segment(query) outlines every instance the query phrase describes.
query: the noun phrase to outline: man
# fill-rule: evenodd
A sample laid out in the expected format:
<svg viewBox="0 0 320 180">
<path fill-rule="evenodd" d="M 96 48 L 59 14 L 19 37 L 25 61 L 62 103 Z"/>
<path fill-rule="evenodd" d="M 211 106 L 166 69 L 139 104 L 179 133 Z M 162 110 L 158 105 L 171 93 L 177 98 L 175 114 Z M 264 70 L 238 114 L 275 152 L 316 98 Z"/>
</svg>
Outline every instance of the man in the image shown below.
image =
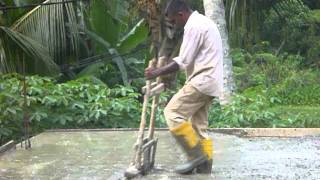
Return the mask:
<svg viewBox="0 0 320 180">
<path fill-rule="evenodd" d="M 170 131 L 177 141 L 182 147 L 188 156 L 188 161 L 176 168 L 176 172 L 182 174 L 187 174 L 195 170 L 199 173 L 211 173 L 212 165 L 212 142 L 207 132 L 208 122 L 208 111 L 214 97 L 219 97 L 223 87 L 223 53 L 221 37 L 215 23 L 208 18 L 200 14 L 196 11 L 193 12 L 185 0 L 171 0 L 168 5 L 166 11 L 166 16 L 171 23 L 178 28 L 184 28 L 184 35 L 183 40 L 178 57 L 174 58 L 172 62 L 165 66 L 160 68 L 147 68 L 145 71 L 145 78 L 150 79 L 180 70 L 185 70 L 187 79 L 185 85 L 175 94 L 166 107 L 164 113 Z"/>
</svg>

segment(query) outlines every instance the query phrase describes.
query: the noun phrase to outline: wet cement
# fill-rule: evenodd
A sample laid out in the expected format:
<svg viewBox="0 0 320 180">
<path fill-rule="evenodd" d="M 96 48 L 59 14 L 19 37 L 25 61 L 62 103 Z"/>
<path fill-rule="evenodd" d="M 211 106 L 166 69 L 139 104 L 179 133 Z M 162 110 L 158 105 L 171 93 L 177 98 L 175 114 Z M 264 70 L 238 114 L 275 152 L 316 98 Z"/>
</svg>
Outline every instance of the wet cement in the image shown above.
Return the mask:
<svg viewBox="0 0 320 180">
<path fill-rule="evenodd" d="M 236 136 L 212 133 L 211 136 L 214 141 L 214 145 L 215 153 L 214 158 L 213 173 L 210 175 L 199 175 L 199 174 L 180 176 L 173 172 L 174 166 L 184 160 L 184 156 L 168 132 L 157 132 L 156 136 L 160 138 L 156 158 L 156 167 L 149 175 L 137 178 L 148 180 L 159 179 L 163 180 L 172 179 L 200 180 L 211 179 L 320 179 L 320 137 L 286 138 L 240 138 Z M 48 132 L 40 134 L 32 139 L 32 150 L 22 150 L 19 144 L 16 149 L 7 152 L 0 156 L 0 179 L 46 179 L 123 179 L 123 171 L 127 168 L 133 153 L 132 147 L 136 139 L 136 132 L 110 132 L 103 131 L 99 132 Z"/>
</svg>

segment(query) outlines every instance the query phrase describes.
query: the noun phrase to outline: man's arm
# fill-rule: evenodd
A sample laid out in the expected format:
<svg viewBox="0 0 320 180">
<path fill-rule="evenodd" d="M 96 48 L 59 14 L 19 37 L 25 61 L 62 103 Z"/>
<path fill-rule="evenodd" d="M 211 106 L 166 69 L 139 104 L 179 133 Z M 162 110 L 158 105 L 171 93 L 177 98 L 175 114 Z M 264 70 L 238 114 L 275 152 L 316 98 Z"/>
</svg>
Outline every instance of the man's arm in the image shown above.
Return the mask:
<svg viewBox="0 0 320 180">
<path fill-rule="evenodd" d="M 147 68 L 145 71 L 145 75 L 146 79 L 151 79 L 155 78 L 159 76 L 165 75 L 175 72 L 179 70 L 179 65 L 174 61 L 173 61 L 167 65 L 160 68 Z"/>
<path fill-rule="evenodd" d="M 168 74 L 179 70 L 180 69 L 182 70 L 186 68 L 194 59 L 194 58 L 198 53 L 201 46 L 203 42 L 203 36 L 201 30 L 197 28 L 191 28 L 185 32 L 182 44 L 180 50 L 179 56 L 173 59 L 173 62 L 172 62 L 165 66 L 157 69 L 155 68 L 147 68 L 145 71 L 145 75 L 146 79 L 152 79 L 159 76 Z"/>
<path fill-rule="evenodd" d="M 201 47 L 203 45 L 204 39 L 203 33 L 201 29 L 196 27 L 192 27 L 185 30 L 183 38 L 183 41 L 180 48 L 179 56 L 172 59 L 179 65 L 179 69 L 181 70 L 185 70 L 188 66 L 194 62 L 195 58 L 198 54 Z"/>
</svg>

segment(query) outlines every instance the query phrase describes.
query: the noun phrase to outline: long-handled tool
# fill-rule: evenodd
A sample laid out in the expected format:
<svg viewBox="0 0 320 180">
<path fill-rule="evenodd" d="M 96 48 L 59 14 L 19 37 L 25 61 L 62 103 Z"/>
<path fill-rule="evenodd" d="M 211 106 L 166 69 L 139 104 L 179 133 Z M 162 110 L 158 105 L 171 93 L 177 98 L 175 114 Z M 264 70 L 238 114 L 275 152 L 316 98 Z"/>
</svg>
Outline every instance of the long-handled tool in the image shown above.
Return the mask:
<svg viewBox="0 0 320 180">
<path fill-rule="evenodd" d="M 158 106 L 159 98 L 159 94 L 166 88 L 162 82 L 162 78 L 158 77 L 155 82 L 148 80 L 146 82 L 146 86 L 142 90 L 144 93 L 144 99 L 142 112 L 140 126 L 137 141 L 134 147 L 135 153 L 132 161 L 129 167 L 125 172 L 125 177 L 132 178 L 140 174 L 146 174 L 154 167 L 155 159 L 158 138 L 154 138 L 154 131 L 156 111 Z M 161 17 L 158 15 L 161 14 L 160 1 L 156 0 L 140 0 L 139 2 L 144 5 L 141 7 L 146 7 L 147 11 L 147 18 L 150 29 L 152 46 L 153 46 L 155 54 L 155 59 L 149 62 L 149 67 L 162 67 L 165 62 L 165 58 L 158 58 L 159 54 L 159 50 L 162 38 L 161 25 Z M 146 138 L 144 136 L 144 132 L 146 124 L 146 119 L 149 100 L 150 97 L 153 97 L 149 125 L 149 129 L 148 134 Z"/>
<path fill-rule="evenodd" d="M 156 110 L 157 110 L 159 99 L 159 95 L 165 88 L 162 82 L 161 77 L 158 77 L 154 83 L 149 80 L 146 81 L 146 86 L 142 90 L 144 94 L 144 99 L 142 112 L 140 126 L 137 141 L 134 147 L 135 151 L 134 157 L 129 167 L 126 171 L 124 175 L 128 178 L 132 178 L 138 176 L 136 175 L 142 174 L 142 175 L 146 174 L 154 167 L 157 144 L 158 139 L 154 137 L 154 130 Z M 146 138 L 144 138 L 144 132 L 146 124 L 147 109 L 150 97 L 154 97 L 153 98 L 150 117 L 148 134 Z M 151 60 L 149 63 L 149 67 L 156 67 L 154 66 L 160 67 L 164 65 L 166 59 L 160 58 L 159 62 L 156 57 L 156 60 Z"/>
</svg>

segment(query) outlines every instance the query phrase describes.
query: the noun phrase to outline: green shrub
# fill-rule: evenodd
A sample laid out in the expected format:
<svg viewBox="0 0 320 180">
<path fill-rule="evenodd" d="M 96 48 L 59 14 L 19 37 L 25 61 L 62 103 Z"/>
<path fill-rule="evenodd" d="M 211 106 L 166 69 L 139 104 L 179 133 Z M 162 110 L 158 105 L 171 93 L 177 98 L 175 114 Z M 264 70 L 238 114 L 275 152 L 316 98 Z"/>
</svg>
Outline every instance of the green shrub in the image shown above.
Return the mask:
<svg viewBox="0 0 320 180">
<path fill-rule="evenodd" d="M 258 47 L 257 44 L 255 52 L 250 53 L 246 50 L 234 49 L 231 53 L 234 63 L 234 76 L 238 91 L 231 104 L 221 108 L 216 102 L 210 112 L 210 125 L 213 127 L 310 127 L 314 126 L 318 127 L 318 121 L 313 120 L 311 124 L 308 116 L 314 116 L 315 112 L 307 111 L 312 114 L 303 113 L 296 115 L 283 116 L 283 113 L 279 110 L 273 110 L 280 105 L 288 105 L 319 106 L 320 102 L 320 73 L 310 68 L 306 69 L 303 65 L 305 59 L 299 55 L 291 55 L 287 53 L 283 53 L 277 56 L 265 51 L 270 51 L 265 47 Z"/>
<path fill-rule="evenodd" d="M 36 76 L 27 76 L 27 86 L 26 107 L 24 104 L 24 99 L 22 91 L 21 75 L 15 74 L 11 75 L 5 75 L 1 76 L 0 81 L 0 138 L 2 142 L 10 137 L 17 138 L 21 135 L 23 112 L 24 107 L 25 107 L 31 122 L 31 127 L 33 132 L 37 132 L 47 128 L 103 128 L 137 127 L 140 119 L 140 103 L 138 100 L 139 94 L 135 90 L 130 87 L 119 86 L 111 89 L 94 77 L 87 77 L 65 83 L 59 84 L 55 83 L 54 79 Z"/>
<path fill-rule="evenodd" d="M 270 127 L 278 127 L 278 123 L 279 119 L 276 114 L 271 111 L 266 110 L 270 107 L 270 104 L 267 99 L 267 98 L 261 95 L 256 95 L 253 99 L 242 95 L 235 95 L 232 101 L 229 105 L 222 107 L 216 101 L 210 111 L 209 116 L 209 122 L 211 127 L 249 127 L 253 128 Z"/>
<path fill-rule="evenodd" d="M 320 76 L 319 72 L 315 72 L 311 70 L 303 70 L 305 71 L 292 72 L 290 76 L 289 76 L 280 84 L 275 85 L 270 95 L 275 96 L 282 100 L 281 104 L 290 105 L 320 105 Z"/>
<path fill-rule="evenodd" d="M 275 105 L 281 101 L 275 97 L 268 98 L 263 93 L 259 95 L 260 91 L 256 89 L 256 91 L 253 89 L 244 94 L 234 96 L 232 103 L 226 106 L 221 107 L 217 101 L 213 102 L 213 106 L 210 110 L 209 115 L 209 123 L 210 127 L 217 128 L 280 128 L 278 127 L 287 128 L 320 128 L 320 106 L 290 105 Z"/>
<path fill-rule="evenodd" d="M 282 120 L 281 122 L 285 127 L 306 128 L 320 128 L 320 106 L 296 106 L 291 105 L 287 106 L 276 106 L 270 109 L 270 111 L 271 111 L 279 115 L 279 116 Z"/>
<path fill-rule="evenodd" d="M 304 58 L 298 55 L 289 55 L 286 53 L 281 54 L 280 56 L 276 56 L 270 53 L 265 53 L 261 52 L 252 54 L 243 50 L 235 49 L 231 53 L 234 62 L 234 72 L 235 80 L 237 87 L 238 91 L 241 92 L 248 88 L 262 85 L 266 88 L 269 88 L 276 84 L 280 83 L 286 78 L 291 76 L 291 74 L 299 70 Z"/>
</svg>

